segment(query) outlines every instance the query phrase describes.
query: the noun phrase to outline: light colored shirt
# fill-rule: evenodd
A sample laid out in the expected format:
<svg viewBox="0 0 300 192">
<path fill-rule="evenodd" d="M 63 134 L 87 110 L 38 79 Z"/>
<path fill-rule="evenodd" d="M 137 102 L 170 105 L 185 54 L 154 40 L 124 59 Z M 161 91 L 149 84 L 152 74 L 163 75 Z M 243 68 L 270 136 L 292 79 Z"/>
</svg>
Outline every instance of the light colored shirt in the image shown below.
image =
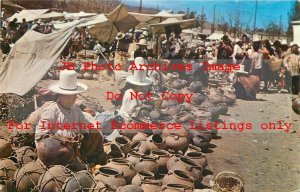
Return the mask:
<svg viewBox="0 0 300 192">
<path fill-rule="evenodd" d="M 87 125 L 89 122 L 86 118 L 85 116 L 80 109 L 78 105 L 74 104 L 69 110 L 64 109 L 62 106 L 55 102 L 51 104 L 42 111 L 41 117 L 38 124 L 36 128 L 35 136 L 35 140 L 37 141 L 47 134 L 53 134 L 58 135 L 64 137 L 72 138 L 74 137 L 79 133 L 88 133 L 88 128 L 84 129 L 79 126 L 79 123 Z M 70 129 L 64 128 L 60 128 L 64 126 L 65 125 L 63 124 L 72 124 Z M 57 122 L 61 124 L 61 126 L 57 126 Z M 54 125 L 54 127 L 51 126 Z"/>
<path fill-rule="evenodd" d="M 296 76 L 300 75 L 300 56 L 293 53 L 291 54 L 286 55 L 283 61 L 284 65 L 286 66 L 288 71 L 290 71 L 292 76 Z"/>
<path fill-rule="evenodd" d="M 135 91 L 133 89 L 129 89 L 125 91 L 122 101 L 122 105 L 119 111 L 119 113 L 123 118 L 128 119 L 132 116 L 136 116 L 142 103 L 141 101 L 132 96 L 132 94 L 135 94 Z"/>
<path fill-rule="evenodd" d="M 263 55 L 262 53 L 254 52 L 252 55 L 252 59 L 253 61 L 251 62 L 254 62 L 254 69 L 261 69 L 262 67 Z"/>
</svg>

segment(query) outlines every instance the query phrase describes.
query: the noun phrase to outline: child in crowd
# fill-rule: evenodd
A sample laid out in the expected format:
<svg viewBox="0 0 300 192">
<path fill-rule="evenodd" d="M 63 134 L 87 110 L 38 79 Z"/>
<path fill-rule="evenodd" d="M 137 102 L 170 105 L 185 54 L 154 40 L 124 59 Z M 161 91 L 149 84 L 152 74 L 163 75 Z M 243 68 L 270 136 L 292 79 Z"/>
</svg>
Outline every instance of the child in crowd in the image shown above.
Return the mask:
<svg viewBox="0 0 300 192">
<path fill-rule="evenodd" d="M 278 92 L 281 93 L 281 89 L 287 87 L 284 85 L 286 85 L 285 83 L 286 79 L 285 81 L 286 72 L 286 68 L 283 66 L 282 65 L 279 71 L 279 75 L 278 86 Z"/>
</svg>

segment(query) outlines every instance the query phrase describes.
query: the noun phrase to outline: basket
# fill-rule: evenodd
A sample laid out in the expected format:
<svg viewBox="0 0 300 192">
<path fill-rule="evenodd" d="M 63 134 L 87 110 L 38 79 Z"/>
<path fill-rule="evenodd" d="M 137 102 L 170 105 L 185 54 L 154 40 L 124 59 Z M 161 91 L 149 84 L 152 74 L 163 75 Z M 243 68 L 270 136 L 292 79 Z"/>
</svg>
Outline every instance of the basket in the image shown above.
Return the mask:
<svg viewBox="0 0 300 192">
<path fill-rule="evenodd" d="M 272 56 L 271 57 L 269 61 L 268 59 L 268 65 L 269 63 L 270 70 L 274 72 L 274 71 L 278 71 L 280 68 L 283 61 L 282 59 L 276 59 L 276 57 Z"/>
<path fill-rule="evenodd" d="M 213 189 L 214 190 L 217 192 L 244 192 L 244 181 L 242 177 L 235 173 L 234 172 L 224 171 L 225 172 L 221 172 L 215 177 Z"/>
</svg>

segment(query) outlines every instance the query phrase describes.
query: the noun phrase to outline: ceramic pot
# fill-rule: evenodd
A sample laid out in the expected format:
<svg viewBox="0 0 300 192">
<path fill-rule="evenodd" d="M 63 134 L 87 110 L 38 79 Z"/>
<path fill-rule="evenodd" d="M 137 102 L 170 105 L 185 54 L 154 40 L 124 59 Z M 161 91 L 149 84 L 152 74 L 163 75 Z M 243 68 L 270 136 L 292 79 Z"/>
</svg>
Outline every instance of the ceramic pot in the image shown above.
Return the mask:
<svg viewBox="0 0 300 192">
<path fill-rule="evenodd" d="M 210 141 L 208 139 L 201 135 L 197 135 L 197 136 L 193 138 L 193 141 L 194 145 L 201 148 L 201 150 L 205 150 L 209 148 L 208 147 L 210 143 Z"/>
<path fill-rule="evenodd" d="M 131 144 L 130 145 L 130 140 L 125 137 L 118 137 L 114 139 L 112 143 L 118 146 L 125 155 L 130 152 Z"/>
<path fill-rule="evenodd" d="M 148 135 L 142 132 L 139 132 L 132 138 L 132 142 L 137 141 L 146 141 L 148 137 Z"/>
<path fill-rule="evenodd" d="M 119 170 L 123 172 L 123 175 L 126 180 L 127 184 L 129 184 L 130 183 L 132 179 L 136 174 L 135 168 L 133 166 L 128 160 L 124 159 L 109 159 L 107 165 L 105 166 L 112 167 Z"/>
<path fill-rule="evenodd" d="M 159 149 L 164 149 L 165 145 L 165 142 L 163 138 L 158 134 L 154 135 L 150 135 L 152 136 L 148 137 L 146 141 L 147 145 L 147 150 L 150 151 L 156 150 Z"/>
<path fill-rule="evenodd" d="M 192 152 L 186 153 L 186 156 L 197 163 L 202 166 L 203 169 L 207 167 L 207 159 L 205 154 L 204 153 L 195 151 L 196 152 Z"/>
<path fill-rule="evenodd" d="M 137 163 L 144 154 L 139 153 L 134 151 L 131 152 L 127 154 L 127 158 L 126 159 L 135 167 Z"/>
<path fill-rule="evenodd" d="M 161 191 L 161 187 L 162 185 L 161 181 L 155 180 L 145 179 L 147 180 L 142 181 L 140 186 L 144 191 L 145 192 L 159 192 Z"/>
<path fill-rule="evenodd" d="M 175 160 L 180 158 L 183 156 L 180 154 L 173 154 L 170 158 L 167 163 L 167 169 L 170 170 L 172 168 L 175 161 Z"/>
<path fill-rule="evenodd" d="M 175 151 L 183 150 L 188 146 L 189 142 L 189 139 L 188 141 L 187 137 L 175 135 L 168 135 L 170 136 L 166 137 L 165 142 L 166 140 L 166 147 Z"/>
<path fill-rule="evenodd" d="M 190 152 L 201 152 L 201 148 L 198 147 L 191 144 L 189 144 L 187 150 L 184 155 L 185 155 Z"/>
<path fill-rule="evenodd" d="M 143 154 L 147 152 L 147 142 L 145 141 L 134 141 L 133 143 L 132 141 L 131 147 L 131 151 L 132 151 Z"/>
<path fill-rule="evenodd" d="M 174 171 L 170 171 L 162 180 L 162 184 L 164 185 L 173 184 L 178 184 L 185 185 L 189 187 L 194 188 L 194 181 L 195 181 L 193 177 L 188 174 L 187 172 L 180 170 L 172 170 Z"/>
<path fill-rule="evenodd" d="M 147 180 L 145 179 L 150 179 L 154 180 L 155 178 L 154 173 L 153 173 L 149 171 L 140 171 L 142 172 L 138 172 L 133 178 L 131 184 L 134 185 L 140 186 L 142 181 Z"/>
<path fill-rule="evenodd" d="M 185 185 L 179 184 L 170 184 L 166 185 L 163 185 L 162 188 L 162 192 L 193 192 L 193 188 Z"/>
<path fill-rule="evenodd" d="M 136 163 L 135 168 L 137 172 L 144 171 L 150 171 L 154 173 L 158 168 L 157 162 L 155 157 L 149 155 L 145 155 L 140 158 L 139 162 Z"/>
<path fill-rule="evenodd" d="M 181 170 L 186 172 L 192 176 L 195 180 L 199 180 L 197 179 L 202 178 L 202 175 L 203 167 L 194 161 L 187 157 L 183 157 L 175 159 L 175 161 L 173 165 L 170 169 L 169 171 L 176 170 Z"/>
<path fill-rule="evenodd" d="M 155 158 L 156 156 L 156 159 L 158 167 L 162 167 L 166 166 L 167 163 L 171 156 L 168 151 L 162 150 L 155 150 L 151 151 L 150 155 L 154 156 Z"/>
<path fill-rule="evenodd" d="M 123 172 L 117 169 L 105 166 L 104 166 L 100 168 L 99 169 L 95 174 L 95 179 L 96 181 L 100 181 L 116 187 L 124 186 L 126 185 L 126 181 L 124 177 L 123 176 Z"/>
</svg>

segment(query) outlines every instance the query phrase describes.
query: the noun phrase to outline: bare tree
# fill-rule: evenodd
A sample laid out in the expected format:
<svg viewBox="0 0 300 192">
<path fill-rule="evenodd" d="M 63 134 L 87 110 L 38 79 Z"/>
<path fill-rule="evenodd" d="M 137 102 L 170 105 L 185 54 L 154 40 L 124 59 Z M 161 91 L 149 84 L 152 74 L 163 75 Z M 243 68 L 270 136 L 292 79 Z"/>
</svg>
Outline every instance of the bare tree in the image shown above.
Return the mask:
<svg viewBox="0 0 300 192">
<path fill-rule="evenodd" d="M 229 23 L 225 20 L 224 16 L 218 16 L 216 20 L 216 21 L 223 33 L 225 33 L 229 31 Z"/>
</svg>

